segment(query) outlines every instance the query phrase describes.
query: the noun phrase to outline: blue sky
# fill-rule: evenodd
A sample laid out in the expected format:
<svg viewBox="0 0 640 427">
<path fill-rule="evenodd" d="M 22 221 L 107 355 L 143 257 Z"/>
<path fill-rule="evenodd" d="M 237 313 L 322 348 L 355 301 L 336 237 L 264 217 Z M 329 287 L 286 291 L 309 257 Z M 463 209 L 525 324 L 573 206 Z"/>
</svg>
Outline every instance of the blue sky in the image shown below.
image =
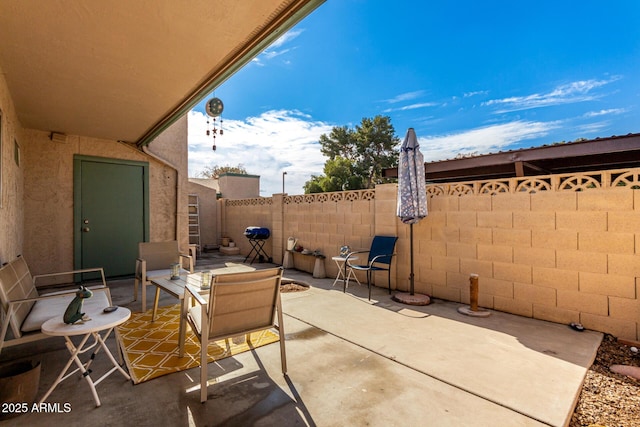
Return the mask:
<svg viewBox="0 0 640 427">
<path fill-rule="evenodd" d="M 640 0 L 608 1 L 429 1 L 329 0 L 215 90 L 213 94 L 224 101 L 224 135 L 216 138 L 217 151 L 211 151 L 212 140 L 205 136 L 204 100 L 189 115 L 189 174 L 194 177 L 208 165 L 243 165 L 250 174 L 261 175 L 261 196 L 282 192 L 282 172 L 287 170 L 285 191 L 290 194 L 302 194 L 302 185 L 314 174 L 321 174 L 325 159 L 320 152 L 318 137 L 336 126 L 355 126 L 365 117 L 388 115 L 401 141 L 409 127 L 415 128 L 426 162 L 452 158 L 461 153 L 487 153 L 573 140 L 640 132 Z"/>
</svg>

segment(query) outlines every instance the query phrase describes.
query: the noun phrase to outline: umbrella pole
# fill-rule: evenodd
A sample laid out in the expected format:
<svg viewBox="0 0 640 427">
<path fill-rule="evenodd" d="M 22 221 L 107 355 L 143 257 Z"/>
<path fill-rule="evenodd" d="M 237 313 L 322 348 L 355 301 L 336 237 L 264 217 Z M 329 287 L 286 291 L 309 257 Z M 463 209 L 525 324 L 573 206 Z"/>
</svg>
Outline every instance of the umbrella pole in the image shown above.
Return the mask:
<svg viewBox="0 0 640 427">
<path fill-rule="evenodd" d="M 423 306 L 430 304 L 430 297 L 423 294 L 415 294 L 414 283 L 414 257 L 413 224 L 410 224 L 410 274 L 409 278 L 410 282 L 410 288 L 409 292 L 398 292 L 391 298 L 395 301 L 406 304 Z"/>
<path fill-rule="evenodd" d="M 414 263 L 413 230 L 413 223 L 411 223 L 410 226 L 410 281 L 410 295 L 414 296 Z"/>
</svg>

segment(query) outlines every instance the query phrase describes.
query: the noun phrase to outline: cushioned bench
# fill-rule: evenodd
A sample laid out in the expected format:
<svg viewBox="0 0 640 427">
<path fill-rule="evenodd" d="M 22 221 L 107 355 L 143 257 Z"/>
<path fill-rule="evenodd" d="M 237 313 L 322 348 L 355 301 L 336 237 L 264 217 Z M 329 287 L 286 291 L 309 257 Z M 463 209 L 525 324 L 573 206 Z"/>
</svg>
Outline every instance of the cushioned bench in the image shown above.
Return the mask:
<svg viewBox="0 0 640 427">
<path fill-rule="evenodd" d="M 112 304 L 110 293 L 106 283 L 103 268 L 86 269 L 32 276 L 23 257 L 19 257 L 0 268 L 0 299 L 2 314 L 2 326 L 0 330 L 0 353 L 3 348 L 50 337 L 40 332 L 41 325 L 47 320 L 53 317 L 64 314 L 67 307 L 74 297 L 78 287 L 44 294 L 39 294 L 36 284 L 37 280 L 45 278 L 53 279 L 67 276 L 71 279 L 68 283 L 73 283 L 81 273 L 99 273 L 101 284 L 87 287 L 93 291 L 93 296 L 83 301 L 83 309 L 88 308 L 102 309 Z M 10 327 L 12 338 L 7 340 L 7 333 Z"/>
</svg>

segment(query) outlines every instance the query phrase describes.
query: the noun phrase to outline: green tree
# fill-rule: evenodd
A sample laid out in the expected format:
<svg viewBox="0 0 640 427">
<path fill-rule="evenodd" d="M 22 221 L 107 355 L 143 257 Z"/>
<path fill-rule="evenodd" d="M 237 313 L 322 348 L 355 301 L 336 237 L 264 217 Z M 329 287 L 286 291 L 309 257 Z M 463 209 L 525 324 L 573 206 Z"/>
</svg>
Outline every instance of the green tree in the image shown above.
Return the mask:
<svg viewBox="0 0 640 427">
<path fill-rule="evenodd" d="M 373 118 L 363 118 L 361 124 L 352 129 L 346 126 L 333 128 L 329 135 L 324 134 L 320 136 L 321 153 L 328 157 L 324 169 L 324 175 L 318 176 L 312 176 L 311 180 L 306 182 L 304 188 L 306 193 L 373 188 L 376 184 L 391 181 L 382 177 L 383 169 L 397 166 L 399 154 L 396 149 L 400 143 L 389 117 L 379 115 Z"/>
<path fill-rule="evenodd" d="M 338 191 L 352 189 L 359 189 L 364 188 L 362 180 L 360 176 L 354 174 L 354 167 L 353 162 L 342 157 L 336 157 L 326 162 L 323 169 L 324 175 L 316 176 L 312 176 L 310 180 L 305 183 L 304 188 L 305 193 L 314 193 Z"/>
<path fill-rule="evenodd" d="M 206 166 L 204 170 L 197 175 L 202 178 L 212 178 L 217 179 L 221 174 L 225 173 L 248 174 L 247 171 L 241 163 L 237 166 L 229 166 L 231 165 L 221 166 L 217 165 L 211 166 Z"/>
</svg>

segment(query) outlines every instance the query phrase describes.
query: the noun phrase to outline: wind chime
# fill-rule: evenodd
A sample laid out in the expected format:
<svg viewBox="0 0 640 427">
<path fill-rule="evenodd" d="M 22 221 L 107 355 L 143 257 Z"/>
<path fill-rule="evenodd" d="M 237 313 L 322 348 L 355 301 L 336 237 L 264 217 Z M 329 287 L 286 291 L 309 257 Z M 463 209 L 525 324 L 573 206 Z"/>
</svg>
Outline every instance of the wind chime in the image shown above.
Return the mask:
<svg viewBox="0 0 640 427">
<path fill-rule="evenodd" d="M 221 115 L 223 111 L 224 107 L 223 102 L 218 98 L 215 97 L 207 101 L 205 108 L 207 114 L 211 119 L 207 118 L 207 125 L 206 136 L 212 136 L 213 140 L 213 144 L 212 149 L 214 152 L 216 149 L 216 138 L 218 134 L 221 136 L 224 134 L 222 127 L 223 121 Z M 218 117 L 219 119 L 219 127 L 218 124 Z"/>
</svg>

